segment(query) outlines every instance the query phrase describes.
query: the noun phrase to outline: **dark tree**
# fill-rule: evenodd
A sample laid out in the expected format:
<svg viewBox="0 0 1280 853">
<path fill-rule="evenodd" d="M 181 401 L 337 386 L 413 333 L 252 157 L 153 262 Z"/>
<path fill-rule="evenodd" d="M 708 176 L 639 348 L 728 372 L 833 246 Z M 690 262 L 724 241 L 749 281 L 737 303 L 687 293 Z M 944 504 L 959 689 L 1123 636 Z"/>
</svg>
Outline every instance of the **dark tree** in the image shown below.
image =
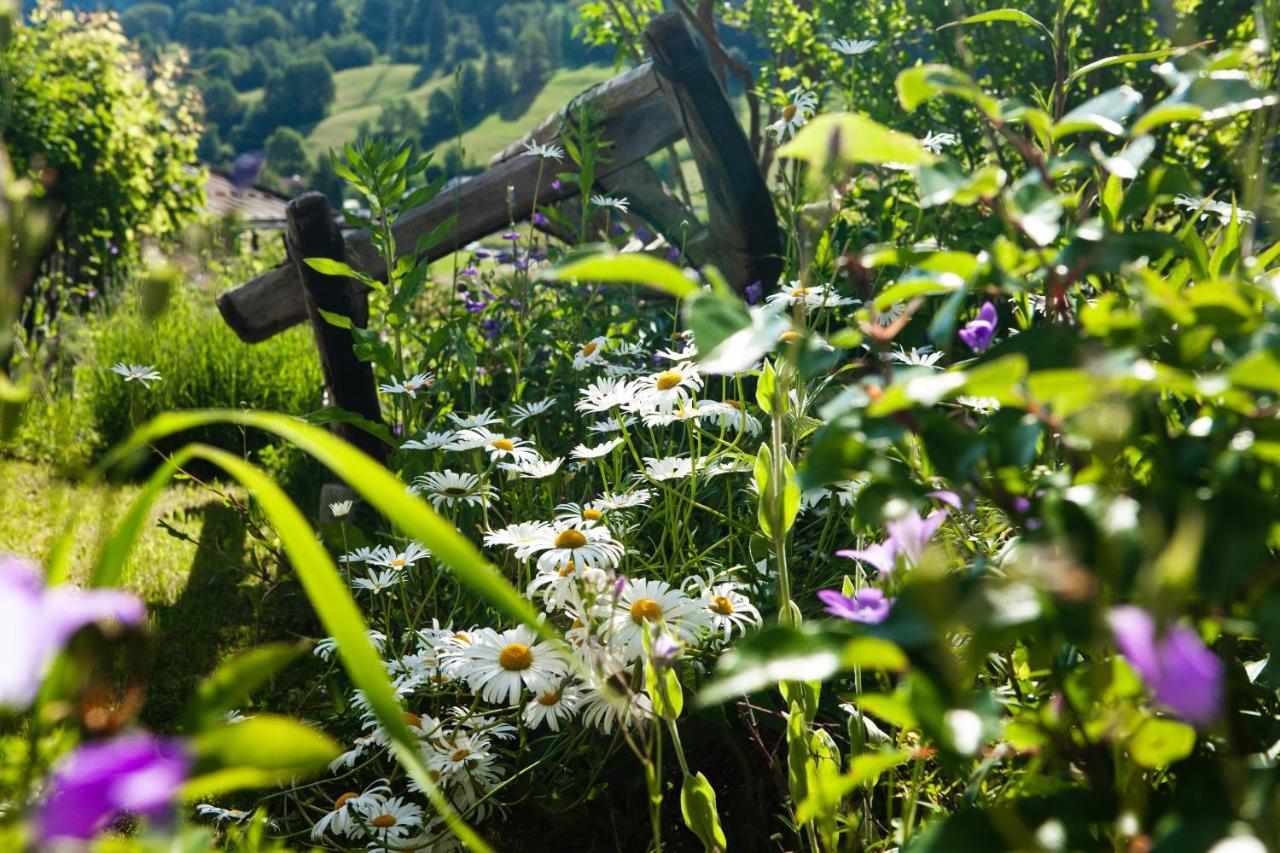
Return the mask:
<svg viewBox="0 0 1280 853">
<path fill-rule="evenodd" d="M 278 118 L 278 124 L 296 126 L 321 120 L 335 97 L 335 89 L 332 69 L 327 61 L 319 56 L 292 60 L 281 71 L 272 73 L 266 82 L 262 105 L 268 113 Z"/>
<path fill-rule="evenodd" d="M 135 39 L 144 35 L 149 36 L 155 43 L 163 43 L 167 41 L 174 26 L 175 18 L 173 10 L 160 3 L 140 3 L 122 12 L 120 20 L 126 34 Z"/>
<path fill-rule="evenodd" d="M 225 79 L 215 78 L 205 83 L 201 88 L 207 122 L 223 131 L 232 129 L 243 119 L 244 107 L 233 86 Z"/>
<path fill-rule="evenodd" d="M 268 167 L 281 177 L 306 176 L 310 171 L 310 163 L 306 152 L 302 135 L 292 128 L 280 126 L 266 139 L 265 150 Z"/>
<path fill-rule="evenodd" d="M 500 108 L 510 95 L 511 83 L 510 77 L 507 71 L 499 61 L 494 53 L 490 52 L 486 56 L 482 74 L 483 103 L 486 111 L 494 111 Z"/>
</svg>

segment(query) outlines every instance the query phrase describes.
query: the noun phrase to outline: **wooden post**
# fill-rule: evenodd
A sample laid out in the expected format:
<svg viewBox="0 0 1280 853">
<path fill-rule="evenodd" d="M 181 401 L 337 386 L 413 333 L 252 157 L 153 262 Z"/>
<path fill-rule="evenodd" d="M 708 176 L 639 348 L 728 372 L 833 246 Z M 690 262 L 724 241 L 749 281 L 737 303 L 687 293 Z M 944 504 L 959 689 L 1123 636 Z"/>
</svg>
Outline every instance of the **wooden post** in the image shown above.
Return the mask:
<svg viewBox="0 0 1280 853">
<path fill-rule="evenodd" d="M 707 58 L 679 14 L 671 11 L 652 19 L 643 36 L 659 78 L 659 83 L 691 149 L 703 183 L 708 209 L 707 261 L 715 265 L 740 292 L 757 280 L 767 291 L 772 289 L 783 269 L 782 242 L 771 196 L 750 145 Z"/>
<path fill-rule="evenodd" d="M 321 310 L 351 318 L 354 325 L 364 328 L 368 321 L 367 294 L 356 291 L 352 280 L 318 273 L 304 262 L 306 258 L 325 258 L 345 262 L 345 246 L 328 201 L 321 193 L 310 192 L 292 200 L 287 207 L 286 243 L 290 260 L 302 285 L 301 296 L 314 331 L 330 404 L 378 423 L 382 422 L 372 366 L 356 359 L 352 331 L 331 324 L 320 315 Z M 334 433 L 380 461 L 385 460 L 389 448 L 383 441 L 351 424 L 333 424 Z"/>
</svg>

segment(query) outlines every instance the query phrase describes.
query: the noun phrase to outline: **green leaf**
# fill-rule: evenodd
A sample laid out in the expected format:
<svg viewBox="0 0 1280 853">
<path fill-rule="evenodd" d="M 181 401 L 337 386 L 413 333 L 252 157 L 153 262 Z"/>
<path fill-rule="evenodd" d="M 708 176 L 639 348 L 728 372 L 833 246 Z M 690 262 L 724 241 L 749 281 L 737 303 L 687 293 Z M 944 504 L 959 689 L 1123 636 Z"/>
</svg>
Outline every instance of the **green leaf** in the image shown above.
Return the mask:
<svg viewBox="0 0 1280 853">
<path fill-rule="evenodd" d="M 240 723 L 220 726 L 202 733 L 191 741 L 195 757 L 195 769 L 183 792 L 186 799 L 202 799 L 238 788 L 273 786 L 321 770 L 342 751 L 338 745 L 321 732 L 289 718 L 270 715 L 257 715 Z"/>
<path fill-rule="evenodd" d="M 324 275 L 339 277 L 349 277 L 367 283 L 373 283 L 371 277 L 366 274 L 355 269 L 347 263 L 327 258 L 306 258 L 304 263 L 316 271 Z"/>
<path fill-rule="evenodd" d="M 777 375 L 772 362 L 765 360 L 761 374 L 757 383 L 756 400 L 760 408 L 767 414 L 773 415 L 774 399 L 777 388 Z"/>
<path fill-rule="evenodd" d="M 683 708 L 683 690 L 674 667 L 657 667 L 652 659 L 652 642 L 657 633 L 646 630 L 642 637 L 642 643 L 644 654 L 644 668 L 645 690 L 649 697 L 656 716 L 673 724 L 679 717 Z"/>
<path fill-rule="evenodd" d="M 920 166 L 917 172 L 917 185 L 921 206 L 928 208 L 950 202 L 964 206 L 969 206 L 985 199 L 994 198 L 1004 185 L 1007 176 L 1003 169 L 993 165 L 986 165 L 973 174 L 968 173 L 954 160 L 948 158 L 932 166 Z"/>
<path fill-rule="evenodd" d="M 1006 22 L 1036 27 L 1046 33 L 1052 42 L 1053 34 L 1049 28 L 1029 14 L 1015 9 L 999 9 L 973 15 L 960 20 L 943 25 L 937 28 L 938 32 L 953 27 L 980 23 L 997 22 Z"/>
<path fill-rule="evenodd" d="M 887 128 L 864 116 L 847 113 L 819 115 L 800 130 L 792 140 L 778 150 L 778 157 L 805 161 L 820 172 L 834 165 L 855 163 L 878 164 L 892 163 L 915 164 L 929 164 L 938 160 L 937 156 L 927 151 L 916 138 Z"/>
<path fill-rule="evenodd" d="M 715 791 L 703 774 L 699 771 L 696 775 L 684 774 L 680 799 L 682 816 L 685 824 L 699 839 L 703 844 L 705 853 L 722 853 L 727 850 L 727 841 L 721 826 L 718 815 Z"/>
<path fill-rule="evenodd" d="M 835 777 L 822 779 L 822 784 L 814 787 L 807 798 L 797 806 L 796 821 L 805 822 L 821 815 L 834 813 L 841 800 L 857 788 L 874 783 L 882 773 L 911 760 L 911 751 L 887 751 L 857 755 L 851 760 L 849 772 Z"/>
<path fill-rule="evenodd" d="M 735 297 L 727 297 L 710 291 L 700 291 L 693 294 L 686 304 L 685 313 L 688 328 L 693 332 L 694 340 L 700 353 L 711 353 L 727 339 L 751 325 L 751 316 L 745 305 Z"/>
<path fill-rule="evenodd" d="M 768 626 L 748 636 L 723 654 L 716 668 L 714 678 L 698 696 L 698 706 L 714 705 L 734 697 L 754 692 L 784 681 L 804 682 L 825 680 L 841 670 L 847 636 L 808 623 L 799 628 Z"/>
<path fill-rule="evenodd" d="M 1202 44 L 1160 49 L 1151 51 L 1110 56 L 1088 63 L 1075 71 L 1068 77 L 1068 83 L 1072 83 L 1095 71 L 1116 65 L 1134 63 L 1162 59 L 1172 56 L 1179 56 L 1204 45 Z"/>
<path fill-rule="evenodd" d="M 637 283 L 649 286 L 678 298 L 687 296 L 697 291 L 699 287 L 677 267 L 666 261 L 641 253 L 619 253 L 607 251 L 567 261 L 543 272 L 540 277 L 545 280 L 575 280 L 614 283 Z"/>
<path fill-rule="evenodd" d="M 1214 121 L 1232 116 L 1242 112 L 1256 110 L 1274 105 L 1277 101 L 1276 96 L 1257 87 L 1246 77 L 1236 71 L 1209 71 L 1183 72 L 1166 65 L 1158 69 L 1173 90 L 1170 96 L 1139 118 L 1131 129 L 1132 135 L 1136 137 L 1162 126 L 1183 121 Z"/>
<path fill-rule="evenodd" d="M 913 112 L 922 104 L 936 97 L 946 94 L 954 95 L 972 103 L 988 116 L 999 117 L 999 105 L 996 100 L 982 91 L 967 74 L 950 66 L 935 64 L 924 64 L 900 72 L 896 82 L 896 86 L 900 102 L 908 112 Z"/>
<path fill-rule="evenodd" d="M 218 724 L 227 713 L 242 706 L 252 693 L 300 655 L 305 649 L 304 645 L 276 643 L 258 647 L 240 654 L 222 664 L 200 684 L 190 702 L 184 717 L 184 729 L 191 734 Z"/>
<path fill-rule="evenodd" d="M 321 317 L 329 324 L 342 329 L 351 329 L 354 324 L 351 318 L 343 314 L 322 309 L 317 309 Z"/>
<path fill-rule="evenodd" d="M 772 468 L 772 457 L 770 449 L 767 443 L 762 443 L 755 460 L 753 470 L 755 482 L 757 489 L 757 512 L 758 522 L 761 532 L 768 538 L 773 539 L 772 525 L 770 516 L 768 499 Z"/>
<path fill-rule="evenodd" d="M 335 423 L 351 424 L 381 440 L 389 446 L 395 448 L 399 446 L 399 442 L 394 438 L 386 424 L 372 421 L 363 416 L 336 406 L 328 406 L 302 416 L 302 420 L 308 423 L 323 426 Z"/>
<path fill-rule="evenodd" d="M 1151 769 L 1164 768 L 1191 755 L 1197 737 L 1194 728 L 1184 723 L 1170 719 L 1152 718 L 1143 722 L 1128 742 L 1129 752 L 1138 765 Z"/>
<path fill-rule="evenodd" d="M 1100 131 L 1115 136 L 1122 136 L 1125 132 L 1124 123 L 1137 109 L 1144 99 L 1138 91 L 1126 85 L 1103 93 L 1070 110 L 1053 128 L 1054 140 L 1081 132 Z"/>
</svg>

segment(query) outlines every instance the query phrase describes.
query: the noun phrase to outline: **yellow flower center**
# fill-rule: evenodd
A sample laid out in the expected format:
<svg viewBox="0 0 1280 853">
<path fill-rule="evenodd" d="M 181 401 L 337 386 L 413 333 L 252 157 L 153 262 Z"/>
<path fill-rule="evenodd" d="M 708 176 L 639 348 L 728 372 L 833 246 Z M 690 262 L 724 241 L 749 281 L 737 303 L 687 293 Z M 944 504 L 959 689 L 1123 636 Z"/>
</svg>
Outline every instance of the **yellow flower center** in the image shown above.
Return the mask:
<svg viewBox="0 0 1280 853">
<path fill-rule="evenodd" d="M 581 351 L 581 356 L 588 358 L 592 356 L 598 349 L 598 344 L 594 342 L 590 342 L 583 347 Z"/>
<path fill-rule="evenodd" d="M 471 754 L 471 750 L 464 747 L 456 750 L 450 756 L 450 760 L 454 762 L 461 762 L 466 760 Z"/>
<path fill-rule="evenodd" d="M 630 617 L 635 624 L 640 625 L 646 620 L 652 622 L 662 618 L 662 610 L 659 604 L 654 599 L 642 598 L 635 600 L 630 609 Z"/>
<path fill-rule="evenodd" d="M 601 510 L 593 508 L 587 508 L 583 510 L 582 517 L 587 520 L 593 521 L 597 521 L 603 518 L 604 513 Z"/>
<path fill-rule="evenodd" d="M 683 378 L 682 374 L 675 370 L 662 372 L 657 378 L 655 384 L 656 389 L 660 391 L 666 391 L 676 387 L 682 382 Z"/>
<path fill-rule="evenodd" d="M 509 452 L 515 449 L 512 441 L 506 438 L 499 438 L 494 440 L 491 444 L 492 447 L 500 450 Z"/>
<path fill-rule="evenodd" d="M 346 792 L 338 797 L 335 801 L 333 807 L 332 811 L 338 811 L 350 800 L 359 796 L 356 792 Z"/>
<path fill-rule="evenodd" d="M 421 720 L 420 716 L 412 712 L 405 711 L 404 714 L 404 718 L 407 724 L 414 727 L 421 727 Z"/>
<path fill-rule="evenodd" d="M 805 297 L 811 294 L 811 290 L 806 287 L 801 287 L 793 290 L 791 294 L 794 297 Z"/>
<path fill-rule="evenodd" d="M 743 406 L 741 402 L 735 399 L 728 399 L 723 401 L 725 405 L 738 410 L 742 410 Z"/>
<path fill-rule="evenodd" d="M 398 558 L 391 561 L 390 566 L 394 568 L 401 568 L 406 565 L 406 561 L 402 558 Z"/>
<path fill-rule="evenodd" d="M 782 118 L 787 121 L 791 121 L 796 114 L 798 107 L 794 104 L 789 104 L 782 109 Z"/>
<path fill-rule="evenodd" d="M 463 633 L 456 633 L 452 638 L 462 643 L 469 645 L 471 641 L 467 635 Z"/>
<path fill-rule="evenodd" d="M 583 533 L 573 528 L 569 528 L 559 533 L 555 541 L 555 547 L 561 549 L 576 549 L 584 547 L 587 543 L 587 539 Z"/>
<path fill-rule="evenodd" d="M 560 700 L 560 691 L 553 691 L 553 692 L 542 694 L 537 697 L 537 701 L 541 706 L 550 707 L 556 705 Z"/>
<path fill-rule="evenodd" d="M 373 818 L 370 822 L 372 826 L 379 828 L 389 828 L 395 826 L 397 821 L 394 816 L 388 814 L 384 814 Z"/>
<path fill-rule="evenodd" d="M 509 671 L 521 671 L 531 667 L 534 658 L 528 647 L 520 643 L 511 643 L 503 648 L 500 652 L 498 659 L 500 666 Z"/>
<path fill-rule="evenodd" d="M 785 343 L 790 343 L 801 340 L 801 334 L 793 330 L 789 330 L 780 335 L 780 340 Z"/>
<path fill-rule="evenodd" d="M 725 596 L 719 595 L 714 597 L 709 605 L 709 609 L 718 614 L 727 616 L 732 614 L 734 611 L 733 603 Z"/>
<path fill-rule="evenodd" d="M 559 577 L 567 577 L 575 571 L 576 566 L 575 561 L 569 560 L 558 572 Z"/>
</svg>

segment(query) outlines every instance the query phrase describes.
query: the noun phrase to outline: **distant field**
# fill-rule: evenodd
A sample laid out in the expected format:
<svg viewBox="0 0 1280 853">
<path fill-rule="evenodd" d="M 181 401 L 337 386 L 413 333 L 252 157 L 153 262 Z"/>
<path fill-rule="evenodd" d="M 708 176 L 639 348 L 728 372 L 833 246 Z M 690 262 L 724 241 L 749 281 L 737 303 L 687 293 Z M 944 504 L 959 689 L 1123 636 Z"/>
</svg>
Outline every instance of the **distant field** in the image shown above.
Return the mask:
<svg viewBox="0 0 1280 853">
<path fill-rule="evenodd" d="M 329 115 L 314 127 L 306 141 L 307 152 L 313 157 L 339 147 L 353 139 L 362 122 L 375 123 L 385 103 L 406 97 L 421 112 L 425 114 L 427 101 L 432 91 L 439 86 L 448 84 L 448 78 L 434 78 L 415 88 L 411 84 L 418 69 L 414 64 L 379 64 L 335 72 L 335 100 Z"/>
</svg>

